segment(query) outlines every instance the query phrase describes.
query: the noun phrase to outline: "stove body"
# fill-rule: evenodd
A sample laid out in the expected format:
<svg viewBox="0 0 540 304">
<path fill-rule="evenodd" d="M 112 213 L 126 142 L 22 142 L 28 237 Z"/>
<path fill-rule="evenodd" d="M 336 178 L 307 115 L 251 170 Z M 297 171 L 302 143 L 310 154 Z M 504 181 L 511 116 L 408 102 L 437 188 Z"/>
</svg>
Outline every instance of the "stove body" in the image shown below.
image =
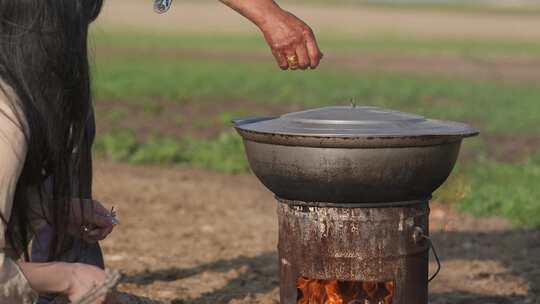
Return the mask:
<svg viewBox="0 0 540 304">
<path fill-rule="evenodd" d="M 339 106 L 319 108 L 271 117 L 249 118 L 234 120 L 235 128 L 242 137 L 251 169 L 264 185 L 278 197 L 280 280 L 280 296 L 282 304 L 427 304 L 429 249 L 433 247 L 428 235 L 428 200 L 434 190 L 444 183 L 455 165 L 463 138 L 477 135 L 478 131 L 463 123 L 428 119 L 419 115 L 374 107 L 353 105 L 349 107 Z"/>
<path fill-rule="evenodd" d="M 280 282 L 280 299 L 282 304 L 313 304 L 317 303 L 348 304 L 427 304 L 428 292 L 428 267 L 429 241 L 425 238 L 428 234 L 428 201 L 417 201 L 405 202 L 382 207 L 376 206 L 358 208 L 356 204 L 314 203 L 278 199 Z"/>
</svg>

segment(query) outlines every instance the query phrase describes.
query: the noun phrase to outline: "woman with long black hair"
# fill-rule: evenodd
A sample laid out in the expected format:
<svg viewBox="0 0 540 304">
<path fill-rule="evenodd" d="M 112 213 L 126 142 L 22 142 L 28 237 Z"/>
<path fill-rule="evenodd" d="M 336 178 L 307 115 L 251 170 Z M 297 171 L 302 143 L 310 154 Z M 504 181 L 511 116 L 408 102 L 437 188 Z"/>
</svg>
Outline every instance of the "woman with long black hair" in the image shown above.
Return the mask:
<svg viewBox="0 0 540 304">
<path fill-rule="evenodd" d="M 0 0 L 0 270 L 0 303 L 36 303 L 38 294 L 63 295 L 74 303 L 90 290 L 104 282 L 105 274 L 97 241 L 104 239 L 113 229 L 115 219 L 112 213 L 100 203 L 91 199 L 91 150 L 94 128 L 87 46 L 88 27 L 96 19 L 102 7 L 102 0 Z M 262 31 L 281 69 L 303 69 L 317 67 L 322 56 L 310 28 L 295 16 L 283 10 L 271 0 L 221 0 L 226 4 L 254 22 Z M 27 247 L 33 238 L 35 259 L 30 258 Z M 90 260 L 82 259 L 90 251 Z M 104 303 L 104 298 L 95 303 Z"/>
</svg>

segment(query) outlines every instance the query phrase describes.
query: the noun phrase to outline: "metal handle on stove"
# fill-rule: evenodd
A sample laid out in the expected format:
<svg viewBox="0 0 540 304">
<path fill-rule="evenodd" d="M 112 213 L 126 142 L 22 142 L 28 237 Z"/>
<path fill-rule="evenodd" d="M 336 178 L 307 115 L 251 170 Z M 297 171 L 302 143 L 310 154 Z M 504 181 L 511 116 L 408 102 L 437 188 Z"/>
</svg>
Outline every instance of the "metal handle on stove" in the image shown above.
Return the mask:
<svg viewBox="0 0 540 304">
<path fill-rule="evenodd" d="M 441 263 L 434 245 L 432 239 L 427 236 L 424 235 L 423 238 L 428 241 L 429 246 L 431 250 L 432 250 L 437 263 L 437 269 L 435 273 L 428 279 L 428 282 L 431 282 L 439 273 L 441 269 Z"/>
<path fill-rule="evenodd" d="M 433 253 L 437 263 L 437 269 L 435 273 L 428 279 L 428 282 L 431 282 L 439 273 L 441 269 L 441 263 L 433 242 L 429 236 L 425 235 L 423 229 L 420 227 L 415 227 L 413 235 L 413 239 L 418 243 L 420 240 L 424 240 L 428 242 L 429 249 L 434 252 Z"/>
</svg>

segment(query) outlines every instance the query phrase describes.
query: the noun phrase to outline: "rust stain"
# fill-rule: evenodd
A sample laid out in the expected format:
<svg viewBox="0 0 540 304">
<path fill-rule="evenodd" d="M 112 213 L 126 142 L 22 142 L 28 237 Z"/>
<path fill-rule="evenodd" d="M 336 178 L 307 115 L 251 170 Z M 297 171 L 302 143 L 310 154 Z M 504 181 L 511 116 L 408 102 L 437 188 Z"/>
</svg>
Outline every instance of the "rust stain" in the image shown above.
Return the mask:
<svg viewBox="0 0 540 304">
<path fill-rule="evenodd" d="M 288 261 L 288 265 L 282 265 L 291 271 L 282 271 L 281 281 L 297 285 L 299 278 L 309 278 L 309 282 L 302 285 L 305 290 L 313 289 L 316 283 L 322 286 L 316 293 L 320 297 L 326 297 L 324 301 L 309 301 L 313 293 L 302 303 L 339 303 L 323 295 L 335 290 L 329 282 L 366 282 L 362 288 L 372 291 L 374 281 L 378 289 L 391 290 L 393 301 L 387 303 L 400 304 L 420 304 L 427 303 L 428 249 L 426 243 L 419 243 L 413 238 L 415 227 L 421 227 L 424 231 L 428 231 L 428 212 L 427 201 L 416 205 L 388 208 L 339 208 L 289 205 L 286 200 L 280 199 L 278 206 L 279 232 L 279 251 L 280 259 Z M 288 304 L 296 303 L 300 287 L 291 288 L 282 284 L 282 289 L 289 290 L 288 294 L 282 293 L 282 303 Z M 383 297 L 378 300 L 385 304 Z M 321 285 L 322 280 L 326 285 Z"/>
</svg>

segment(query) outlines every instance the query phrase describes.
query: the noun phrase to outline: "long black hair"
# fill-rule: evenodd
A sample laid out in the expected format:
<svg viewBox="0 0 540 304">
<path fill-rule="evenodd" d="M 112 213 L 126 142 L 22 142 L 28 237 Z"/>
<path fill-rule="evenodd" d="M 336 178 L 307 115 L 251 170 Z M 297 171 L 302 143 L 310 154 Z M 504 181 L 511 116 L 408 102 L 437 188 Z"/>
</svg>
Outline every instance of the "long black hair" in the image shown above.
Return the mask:
<svg viewBox="0 0 540 304">
<path fill-rule="evenodd" d="M 89 25 L 98 15 L 102 6 L 102 0 L 0 0 L 0 79 L 15 92 L 16 97 L 12 106 L 17 110 L 19 123 L 25 135 L 27 143 L 27 154 L 22 172 L 17 184 L 12 212 L 10 218 L 2 217 L 3 221 L 8 220 L 7 237 L 16 253 L 28 259 L 27 247 L 30 236 L 30 200 L 37 197 L 29 193 L 38 193 L 45 219 L 55 232 L 50 248 L 50 258 L 61 254 L 65 248 L 69 238 L 66 234 L 71 207 L 71 198 L 78 190 L 73 188 L 72 180 L 80 177 L 81 158 L 90 153 L 90 145 L 84 143 L 88 133 L 87 127 L 92 111 L 87 39 Z M 51 184 L 50 191 L 43 191 L 44 180 L 49 178 Z M 0 88 L 5 92 L 7 88 Z"/>
</svg>

